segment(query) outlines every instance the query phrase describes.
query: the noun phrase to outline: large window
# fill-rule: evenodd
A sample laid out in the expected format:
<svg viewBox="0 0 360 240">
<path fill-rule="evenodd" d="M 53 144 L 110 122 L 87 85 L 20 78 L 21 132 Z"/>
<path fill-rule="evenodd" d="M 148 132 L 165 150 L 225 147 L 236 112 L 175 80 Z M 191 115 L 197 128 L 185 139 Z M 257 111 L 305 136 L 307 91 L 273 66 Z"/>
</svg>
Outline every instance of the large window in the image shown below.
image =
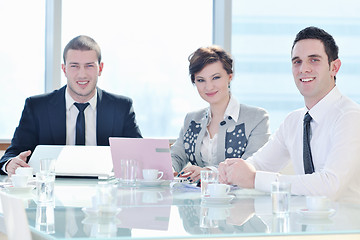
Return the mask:
<svg viewBox="0 0 360 240">
<path fill-rule="evenodd" d="M 94 38 L 101 46 L 105 65 L 103 74 L 99 80 L 99 87 L 111 92 L 131 97 L 134 101 L 134 106 L 138 122 L 145 137 L 177 137 L 179 131 L 186 113 L 207 106 L 189 81 L 187 56 L 199 47 L 212 44 L 213 1 L 209 0 L 139 0 L 129 1 L 107 0 L 62 0 L 61 41 L 61 51 L 69 40 L 78 35 L 85 34 Z M 333 35 L 339 46 L 342 65 L 337 78 L 337 83 L 341 91 L 356 101 L 360 103 L 360 64 L 359 60 L 360 52 L 359 42 L 360 38 L 360 5 L 357 1 L 345 0 L 335 5 L 326 0 L 316 1 L 305 0 L 295 6 L 293 2 L 284 0 L 276 1 L 256 1 L 232 0 L 232 13 L 231 52 L 235 61 L 235 78 L 231 86 L 233 95 L 242 103 L 263 107 L 270 113 L 270 126 L 273 133 L 289 112 L 303 106 L 303 101 L 294 84 L 291 72 L 290 51 L 295 34 L 303 28 L 312 25 L 323 28 Z M 10 139 L 18 122 L 26 97 L 44 92 L 45 52 L 45 1 L 14 0 L 0 2 L 0 17 L 3 35 L 0 40 L 2 75 L 0 79 L 0 139 Z M 61 86 L 67 82 L 62 75 Z"/>
<path fill-rule="evenodd" d="M 39 94 L 44 92 L 44 63 L 45 19 L 45 5 L 44 1 L 13 0 L 14 1 L 0 1 L 0 18 L 2 35 L 0 39 L 0 64 L 1 68 L 0 87 L 0 139 L 10 139 L 19 121 L 25 98 L 31 95 Z"/>
<path fill-rule="evenodd" d="M 177 137 L 186 113 L 206 105 L 192 85 L 188 73 L 188 56 L 200 46 L 206 46 L 212 44 L 212 1 L 206 0 L 181 0 L 177 1 L 159 0 L 116 1 L 106 0 L 100 2 L 96 0 L 63 0 L 62 39 L 63 47 L 69 40 L 78 35 L 83 34 L 93 37 L 101 46 L 104 65 L 104 70 L 98 84 L 103 89 L 114 93 L 128 96 L 133 99 L 137 120 L 144 137 Z M 61 83 L 66 84 L 64 76 Z"/>
<path fill-rule="evenodd" d="M 360 103 L 360 63 L 359 59 L 360 53 L 359 43 L 360 39 L 360 2 L 347 0 L 333 4 L 328 1 L 321 1 L 305 0 L 295 6 L 293 1 L 281 0 L 275 1 L 260 1 L 233 0 L 232 5 L 232 53 L 235 59 L 236 80 L 232 84 L 232 91 L 241 102 L 262 107 L 268 110 L 270 117 L 271 131 L 275 131 L 288 113 L 293 110 L 304 106 L 302 97 L 297 90 L 292 77 L 290 55 L 292 44 L 296 34 L 302 29 L 308 26 L 316 26 L 324 29 L 334 37 L 339 47 L 339 55 L 342 65 L 337 77 L 337 84 L 342 92 Z"/>
</svg>

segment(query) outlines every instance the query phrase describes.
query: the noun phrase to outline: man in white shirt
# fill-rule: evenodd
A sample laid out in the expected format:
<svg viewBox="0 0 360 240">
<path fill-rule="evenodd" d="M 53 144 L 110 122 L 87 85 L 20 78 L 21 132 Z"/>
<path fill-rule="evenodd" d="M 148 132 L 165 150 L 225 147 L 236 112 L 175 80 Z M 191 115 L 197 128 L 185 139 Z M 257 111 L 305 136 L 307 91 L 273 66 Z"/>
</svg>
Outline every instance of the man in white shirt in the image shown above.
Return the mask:
<svg viewBox="0 0 360 240">
<path fill-rule="evenodd" d="M 64 48 L 62 69 L 67 79 L 67 85 L 50 93 L 29 97 L 25 102 L 25 106 L 18 126 L 15 131 L 11 144 L 0 161 L 0 174 L 13 174 L 18 167 L 29 167 L 27 162 L 31 154 L 37 145 L 94 145 L 105 146 L 109 145 L 109 137 L 142 137 L 136 121 L 131 99 L 127 97 L 109 93 L 97 87 L 98 78 L 102 73 L 104 64 L 101 60 L 101 53 L 100 48 L 96 42 L 88 36 L 81 35 L 71 40 Z"/>
<path fill-rule="evenodd" d="M 304 98 L 305 108 L 297 110 L 289 114 L 277 131 L 266 144 L 256 153 L 245 161 L 241 159 L 228 159 L 219 165 L 220 181 L 225 183 L 237 185 L 246 188 L 253 188 L 264 191 L 270 191 L 271 182 L 278 181 L 290 182 L 292 186 L 292 194 L 303 195 L 324 195 L 335 200 L 352 201 L 360 199 L 360 106 L 341 94 L 336 85 L 336 75 L 341 65 L 341 61 L 338 57 L 338 48 L 332 36 L 323 30 L 315 27 L 308 27 L 299 32 L 294 41 L 292 49 L 292 70 L 296 86 Z M 302 157 L 308 154 L 304 152 L 303 126 L 304 116 L 308 112 L 312 119 L 310 123 L 310 154 L 313 160 L 310 164 L 313 169 L 309 172 L 305 173 L 304 167 L 306 160 Z M 278 173 L 291 160 L 296 174 L 297 175 L 282 175 Z"/>
</svg>

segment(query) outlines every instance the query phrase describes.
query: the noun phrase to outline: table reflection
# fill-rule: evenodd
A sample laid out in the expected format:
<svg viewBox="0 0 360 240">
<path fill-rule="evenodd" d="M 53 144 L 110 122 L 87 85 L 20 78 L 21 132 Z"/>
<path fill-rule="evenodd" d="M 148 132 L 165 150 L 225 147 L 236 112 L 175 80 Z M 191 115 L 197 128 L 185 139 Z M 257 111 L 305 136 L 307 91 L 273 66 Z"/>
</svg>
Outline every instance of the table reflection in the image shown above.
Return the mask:
<svg viewBox="0 0 360 240">
<path fill-rule="evenodd" d="M 245 198 L 243 199 L 238 199 L 228 204 L 208 204 L 203 202 L 199 199 L 184 200 L 184 206 L 179 206 L 179 212 L 181 219 L 182 217 L 184 227 L 187 232 L 193 234 L 218 234 L 227 233 L 225 234 L 234 233 L 249 233 L 268 232 L 269 230 L 268 226 L 255 214 L 254 207 L 254 199 L 250 198 Z"/>
<path fill-rule="evenodd" d="M 127 187 L 117 186 L 115 195 L 117 210 L 114 214 L 109 213 L 103 214 L 87 212 L 82 209 L 96 209 L 97 203 L 97 181 L 80 181 L 71 179 L 67 181 L 55 181 L 55 205 L 41 206 L 35 203 L 35 194 L 24 197 L 29 224 L 34 232 L 46 233 L 50 238 L 58 239 L 115 238 L 121 237 L 130 238 L 148 237 L 155 238 L 175 238 L 189 236 L 204 238 L 211 235 L 222 236 L 226 237 L 232 235 L 239 236 L 248 235 L 273 235 L 311 234 L 344 233 L 360 231 L 360 223 L 357 219 L 360 213 L 360 205 L 356 204 L 333 203 L 331 207 L 336 212 L 331 216 L 319 219 L 311 219 L 300 213 L 299 210 L 306 208 L 305 198 L 301 196 L 291 196 L 290 214 L 286 216 L 273 215 L 271 208 L 271 197 L 267 194 L 253 193 L 248 190 L 240 189 L 235 193 L 237 197 L 228 203 L 202 202 L 200 192 L 195 189 L 187 190 L 178 189 L 174 190 L 168 186 L 144 187 L 145 186 Z"/>
<path fill-rule="evenodd" d="M 55 233 L 55 226 L 54 207 L 54 203 L 49 203 L 47 204 L 38 204 L 36 210 L 36 221 L 35 226 L 37 230 L 44 232 L 48 234 L 52 234 Z"/>
</svg>

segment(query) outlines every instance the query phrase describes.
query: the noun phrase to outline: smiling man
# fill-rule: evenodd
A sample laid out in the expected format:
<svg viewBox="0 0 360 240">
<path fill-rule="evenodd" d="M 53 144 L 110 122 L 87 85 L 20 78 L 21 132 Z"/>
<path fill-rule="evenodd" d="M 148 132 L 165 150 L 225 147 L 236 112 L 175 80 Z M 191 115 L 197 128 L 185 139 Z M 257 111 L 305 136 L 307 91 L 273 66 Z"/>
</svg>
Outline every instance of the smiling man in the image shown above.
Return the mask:
<svg viewBox="0 0 360 240">
<path fill-rule="evenodd" d="M 308 27 L 299 32 L 294 41 L 291 54 L 293 75 L 295 83 L 299 91 L 304 97 L 305 107 L 289 114 L 279 128 L 266 145 L 245 162 L 241 159 L 228 159 L 219 165 L 220 178 L 223 183 L 234 184 L 247 188 L 253 188 L 264 191 L 270 191 L 270 183 L 276 181 L 290 182 L 292 186 L 292 193 L 299 195 L 324 195 L 334 200 L 349 201 L 360 201 L 360 108 L 358 104 L 341 94 L 336 85 L 336 75 L 342 63 L 338 57 L 338 48 L 332 36 L 323 30 L 315 27 Z M 284 175 L 277 173 L 291 161 L 297 175 Z"/>
<path fill-rule="evenodd" d="M 18 126 L 15 131 L 11 144 L 0 161 L 1 173 L 12 175 L 18 166 L 28 167 L 27 160 L 37 145 L 99 145 L 104 146 L 109 145 L 109 137 L 142 137 L 136 122 L 131 99 L 126 97 L 109 93 L 97 87 L 97 81 L 103 70 L 104 65 L 101 61 L 101 54 L 100 47 L 91 37 L 81 35 L 71 40 L 64 48 L 62 69 L 67 79 L 67 85 L 51 93 L 30 97 L 26 100 L 24 109 Z"/>
</svg>

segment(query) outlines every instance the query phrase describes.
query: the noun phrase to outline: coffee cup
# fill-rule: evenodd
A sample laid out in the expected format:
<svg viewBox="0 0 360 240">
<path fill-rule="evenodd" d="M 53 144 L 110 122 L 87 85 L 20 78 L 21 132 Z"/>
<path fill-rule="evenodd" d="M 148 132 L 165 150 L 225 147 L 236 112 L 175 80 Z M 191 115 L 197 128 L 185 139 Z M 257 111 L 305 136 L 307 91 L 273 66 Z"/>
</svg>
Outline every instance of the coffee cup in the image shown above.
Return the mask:
<svg viewBox="0 0 360 240">
<path fill-rule="evenodd" d="M 19 167 L 15 170 L 15 174 L 20 175 L 25 175 L 29 177 L 33 177 L 33 168 L 29 167 Z"/>
<path fill-rule="evenodd" d="M 27 185 L 28 179 L 28 175 L 24 175 L 14 174 L 11 176 L 11 180 L 14 187 L 26 187 Z"/>
<path fill-rule="evenodd" d="M 161 179 L 163 175 L 163 172 L 156 169 L 143 169 L 143 176 L 144 180 L 148 181 L 152 181 Z"/>
<path fill-rule="evenodd" d="M 330 199 L 325 196 L 307 196 L 306 198 L 306 202 L 308 210 L 311 211 L 326 211 L 330 209 Z"/>
<path fill-rule="evenodd" d="M 225 184 L 209 184 L 208 186 L 208 190 L 210 197 L 222 197 L 226 196 L 229 192 L 230 190 L 230 186 Z"/>
</svg>

